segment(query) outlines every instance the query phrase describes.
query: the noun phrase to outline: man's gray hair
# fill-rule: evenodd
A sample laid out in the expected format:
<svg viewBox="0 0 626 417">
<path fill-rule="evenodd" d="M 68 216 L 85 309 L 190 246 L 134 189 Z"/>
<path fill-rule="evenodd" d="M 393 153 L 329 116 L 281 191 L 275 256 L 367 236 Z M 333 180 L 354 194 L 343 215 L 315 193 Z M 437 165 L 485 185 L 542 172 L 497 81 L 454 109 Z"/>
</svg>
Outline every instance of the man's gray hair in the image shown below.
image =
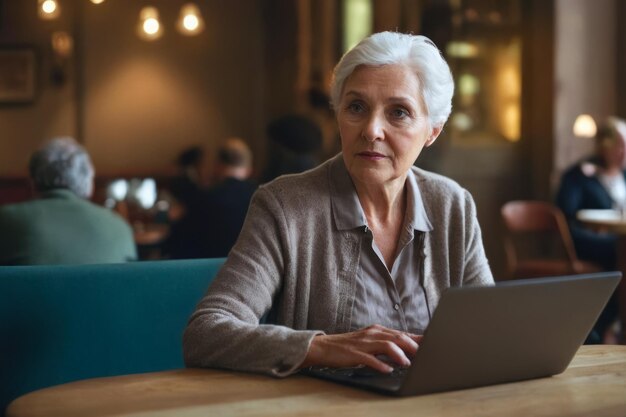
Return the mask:
<svg viewBox="0 0 626 417">
<path fill-rule="evenodd" d="M 83 198 L 90 198 L 93 191 L 94 168 L 86 150 L 71 137 L 60 137 L 48 141 L 38 150 L 32 154 L 29 165 L 30 176 L 37 191 L 42 192 L 54 189 L 68 189 Z"/>
<path fill-rule="evenodd" d="M 367 37 L 345 54 L 334 69 L 333 80 L 331 86 L 331 102 L 334 109 L 338 109 L 345 82 L 358 66 L 378 66 L 394 64 L 403 64 L 411 67 L 419 79 L 422 99 L 432 127 L 442 127 L 447 120 L 451 112 L 451 105 L 454 88 L 454 83 L 450 68 L 433 42 L 425 36 L 405 34 L 394 32 L 380 32 Z"/>
</svg>

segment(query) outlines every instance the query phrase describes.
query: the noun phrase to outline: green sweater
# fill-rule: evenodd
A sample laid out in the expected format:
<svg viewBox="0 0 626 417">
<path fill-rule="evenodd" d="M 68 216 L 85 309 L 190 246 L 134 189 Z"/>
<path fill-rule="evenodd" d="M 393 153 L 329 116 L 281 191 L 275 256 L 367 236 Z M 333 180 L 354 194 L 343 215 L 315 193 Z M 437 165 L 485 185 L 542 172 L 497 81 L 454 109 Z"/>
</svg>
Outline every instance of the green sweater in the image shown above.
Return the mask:
<svg viewBox="0 0 626 417">
<path fill-rule="evenodd" d="M 136 260 L 137 256 L 132 230 L 122 218 L 108 209 L 96 205 L 77 196 L 69 190 L 59 189 L 43 193 L 39 199 L 0 207 L 0 265 L 70 264 L 113 263 Z"/>
</svg>

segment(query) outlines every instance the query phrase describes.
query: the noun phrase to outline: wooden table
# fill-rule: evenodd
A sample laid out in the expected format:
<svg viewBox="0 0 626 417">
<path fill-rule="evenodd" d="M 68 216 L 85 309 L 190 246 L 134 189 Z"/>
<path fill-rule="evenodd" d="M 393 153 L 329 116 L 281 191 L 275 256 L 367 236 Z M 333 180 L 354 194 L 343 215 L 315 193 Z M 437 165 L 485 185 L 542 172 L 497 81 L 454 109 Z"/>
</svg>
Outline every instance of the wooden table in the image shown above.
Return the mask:
<svg viewBox="0 0 626 417">
<path fill-rule="evenodd" d="M 617 262 L 618 269 L 623 273 L 623 277 L 617 289 L 617 294 L 620 313 L 620 319 L 622 327 L 622 343 L 626 345 L 626 215 L 617 210 L 586 209 L 577 212 L 577 219 L 583 223 L 588 227 L 597 231 L 615 233 L 618 237 Z"/>
<path fill-rule="evenodd" d="M 16 399 L 7 410 L 9 417 L 62 416 L 92 416 L 96 417 L 115 416 L 299 416 L 365 417 L 370 416 L 524 416 L 626 416 L 626 346 L 582 346 L 565 373 L 553 377 L 458 391 L 405 398 L 393 398 L 299 375 L 278 379 L 261 375 L 211 370 L 190 369 L 86 380 L 39 390 Z"/>
</svg>

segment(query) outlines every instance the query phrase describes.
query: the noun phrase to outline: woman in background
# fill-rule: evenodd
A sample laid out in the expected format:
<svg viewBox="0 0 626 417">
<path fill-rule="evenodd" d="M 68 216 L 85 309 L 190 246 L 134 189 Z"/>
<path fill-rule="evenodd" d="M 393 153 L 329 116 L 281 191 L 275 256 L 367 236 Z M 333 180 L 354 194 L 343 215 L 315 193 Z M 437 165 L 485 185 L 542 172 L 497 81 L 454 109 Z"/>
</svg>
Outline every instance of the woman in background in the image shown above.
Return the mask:
<svg viewBox="0 0 626 417">
<path fill-rule="evenodd" d="M 579 258 L 599 264 L 604 270 L 614 270 L 617 266 L 617 237 L 613 234 L 595 232 L 581 224 L 575 216 L 578 211 L 584 209 L 614 209 L 622 211 L 626 210 L 626 172 L 624 166 L 626 159 L 626 121 L 612 117 L 599 127 L 596 135 L 595 154 L 586 160 L 571 167 L 564 173 L 557 195 L 557 204 L 564 213 L 569 225 L 573 241 Z M 589 343 L 602 343 L 609 328 L 617 316 L 617 303 L 615 295 L 604 310 L 588 340 Z"/>
</svg>

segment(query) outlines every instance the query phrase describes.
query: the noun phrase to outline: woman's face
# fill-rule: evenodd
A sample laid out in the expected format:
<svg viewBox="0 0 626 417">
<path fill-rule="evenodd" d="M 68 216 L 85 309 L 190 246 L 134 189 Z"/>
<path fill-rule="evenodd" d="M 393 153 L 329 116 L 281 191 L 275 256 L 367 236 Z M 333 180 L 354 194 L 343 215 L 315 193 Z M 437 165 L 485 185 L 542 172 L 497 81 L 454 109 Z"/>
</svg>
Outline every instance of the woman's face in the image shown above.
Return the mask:
<svg viewBox="0 0 626 417">
<path fill-rule="evenodd" d="M 603 152 L 604 153 L 603 157 L 605 161 L 607 168 L 623 168 L 625 164 L 626 160 L 626 137 L 618 132 L 615 137 L 613 141 L 605 146 Z"/>
<path fill-rule="evenodd" d="M 354 181 L 374 185 L 384 185 L 398 179 L 403 180 L 423 148 L 432 144 L 440 132 L 441 128 L 431 129 L 425 109 L 421 99 L 419 79 L 408 66 L 398 64 L 376 67 L 360 66 L 349 76 L 344 85 L 337 113 L 337 117 L 342 145 L 342 154 L 348 170 Z"/>
</svg>

